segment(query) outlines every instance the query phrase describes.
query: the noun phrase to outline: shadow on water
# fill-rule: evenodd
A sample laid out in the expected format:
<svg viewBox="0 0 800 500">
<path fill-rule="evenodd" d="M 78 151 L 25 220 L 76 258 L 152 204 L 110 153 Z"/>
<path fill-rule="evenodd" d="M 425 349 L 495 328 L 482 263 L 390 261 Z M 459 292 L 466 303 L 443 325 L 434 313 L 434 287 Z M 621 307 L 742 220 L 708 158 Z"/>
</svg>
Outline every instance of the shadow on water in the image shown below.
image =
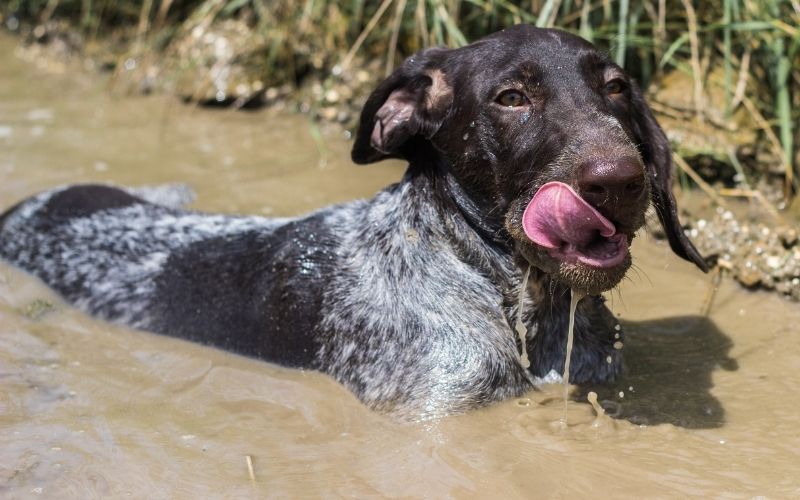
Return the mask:
<svg viewBox="0 0 800 500">
<path fill-rule="evenodd" d="M 589 390 L 595 391 L 609 415 L 638 424 L 653 425 L 666 423 L 687 428 L 715 428 L 724 425 L 725 413 L 721 404 L 711 393 L 713 372 L 719 368 L 729 371 L 738 370 L 737 361 L 727 355 L 734 343 L 709 319 L 702 316 L 686 316 L 635 322 L 623 322 L 626 334 L 625 345 L 626 370 L 624 375 L 617 383 L 606 386 L 583 386 L 578 389 L 578 398 L 585 402 Z"/>
</svg>

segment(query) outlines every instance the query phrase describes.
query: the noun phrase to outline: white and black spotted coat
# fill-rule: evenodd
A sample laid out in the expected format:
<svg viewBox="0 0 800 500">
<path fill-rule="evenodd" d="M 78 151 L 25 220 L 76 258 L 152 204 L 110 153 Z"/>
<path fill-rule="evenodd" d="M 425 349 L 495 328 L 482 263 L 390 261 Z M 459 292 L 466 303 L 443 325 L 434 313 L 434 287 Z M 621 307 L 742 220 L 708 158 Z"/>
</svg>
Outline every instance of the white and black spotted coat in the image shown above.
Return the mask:
<svg viewBox="0 0 800 500">
<path fill-rule="evenodd" d="M 525 392 L 535 378 L 563 369 L 565 289 L 535 281 L 531 287 L 556 292 L 542 303 L 527 301 L 526 321 L 531 331 L 528 348 L 534 365 L 526 372 L 519 363 L 519 348 L 513 328 L 516 296 L 521 273 L 508 252 L 483 240 L 456 210 L 447 210 L 433 181 L 424 176 L 407 176 L 402 182 L 378 193 L 373 199 L 334 206 L 294 220 L 210 215 L 154 204 L 114 187 L 91 185 L 57 189 L 25 200 L 0 218 L 0 256 L 39 277 L 77 307 L 106 320 L 208 344 L 288 366 L 312 368 L 331 374 L 373 408 L 402 416 L 417 418 L 459 411 Z M 620 371 L 619 355 L 613 348 L 609 313 L 597 298 L 580 309 L 572 380 L 608 380 Z M 597 335 L 599 320 L 606 335 Z"/>
</svg>

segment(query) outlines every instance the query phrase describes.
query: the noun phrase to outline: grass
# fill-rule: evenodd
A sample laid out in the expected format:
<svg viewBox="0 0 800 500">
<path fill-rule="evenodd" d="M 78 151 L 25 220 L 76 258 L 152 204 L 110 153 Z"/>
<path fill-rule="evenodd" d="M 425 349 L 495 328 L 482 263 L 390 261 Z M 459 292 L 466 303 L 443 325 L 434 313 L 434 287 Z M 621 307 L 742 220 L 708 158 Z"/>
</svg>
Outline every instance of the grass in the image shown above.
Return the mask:
<svg viewBox="0 0 800 500">
<path fill-rule="evenodd" d="M 7 20 L 11 15 L 30 26 L 58 19 L 70 22 L 88 41 L 113 35 L 132 51 L 167 52 L 194 31 L 233 19 L 247 26 L 253 38 L 234 57 L 246 62 L 267 84 L 300 84 L 308 74 L 329 75 L 369 61 L 380 61 L 383 72 L 389 73 L 403 58 L 424 47 L 439 45 L 460 46 L 503 27 L 522 22 L 544 27 L 559 27 L 577 33 L 608 51 L 614 59 L 645 86 L 658 88 L 665 75 L 678 70 L 690 75 L 693 119 L 701 123 L 713 121 L 710 96 L 723 95 L 725 123 L 732 127 L 738 115 L 759 131 L 754 156 L 769 155 L 781 170 L 787 198 L 797 189 L 800 97 L 800 0 L 724 0 L 720 2 L 699 2 L 695 0 L 523 0 L 121 0 L 11 0 L 0 10 Z M 753 162 L 756 171 L 768 162 Z"/>
</svg>

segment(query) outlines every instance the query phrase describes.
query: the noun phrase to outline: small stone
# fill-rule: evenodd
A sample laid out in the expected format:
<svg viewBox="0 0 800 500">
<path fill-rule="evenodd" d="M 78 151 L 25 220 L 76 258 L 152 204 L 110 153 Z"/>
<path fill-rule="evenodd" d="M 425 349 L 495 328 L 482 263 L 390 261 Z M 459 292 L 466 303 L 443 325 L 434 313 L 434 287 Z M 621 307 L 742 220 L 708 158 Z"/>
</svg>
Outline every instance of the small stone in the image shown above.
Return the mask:
<svg viewBox="0 0 800 500">
<path fill-rule="evenodd" d="M 334 107 L 326 107 L 321 109 L 319 113 L 320 117 L 321 117 L 327 121 L 334 121 L 339 111 Z"/>
<path fill-rule="evenodd" d="M 779 236 L 783 244 L 788 247 L 794 246 L 798 240 L 798 232 L 793 228 L 787 228 L 779 231 Z"/>
<path fill-rule="evenodd" d="M 279 89 L 275 87 L 271 87 L 265 91 L 265 98 L 269 100 L 273 100 L 277 98 L 279 95 Z"/>
<path fill-rule="evenodd" d="M 339 101 L 339 93 L 334 89 L 329 89 L 329 90 L 325 92 L 325 100 L 330 103 L 335 103 Z"/>
<path fill-rule="evenodd" d="M 353 91 L 350 87 L 345 85 L 338 88 L 337 92 L 339 93 L 340 100 L 347 100 L 352 98 L 353 96 Z"/>
<path fill-rule="evenodd" d="M 780 257 L 773 255 L 767 257 L 766 262 L 767 266 L 772 269 L 777 269 L 781 267 L 782 266 L 781 259 Z"/>
<path fill-rule="evenodd" d="M 760 283 L 762 279 L 761 273 L 753 266 L 751 261 L 747 261 L 743 264 L 739 264 L 736 269 L 736 277 L 745 287 L 754 287 Z"/>
<path fill-rule="evenodd" d="M 368 72 L 364 70 L 361 70 L 356 73 L 356 80 L 362 83 L 368 82 L 370 80 L 370 76 Z"/>
</svg>

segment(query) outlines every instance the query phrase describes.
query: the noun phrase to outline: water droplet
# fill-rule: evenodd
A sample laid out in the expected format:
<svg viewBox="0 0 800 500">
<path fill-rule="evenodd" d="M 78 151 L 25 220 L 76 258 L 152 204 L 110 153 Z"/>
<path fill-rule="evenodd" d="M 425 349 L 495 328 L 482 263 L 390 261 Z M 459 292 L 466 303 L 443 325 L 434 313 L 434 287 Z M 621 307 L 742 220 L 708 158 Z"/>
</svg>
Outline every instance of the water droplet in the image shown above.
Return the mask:
<svg viewBox="0 0 800 500">
<path fill-rule="evenodd" d="M 468 140 L 469 136 L 469 133 L 465 133 L 463 136 L 463 139 L 464 141 Z"/>
</svg>

